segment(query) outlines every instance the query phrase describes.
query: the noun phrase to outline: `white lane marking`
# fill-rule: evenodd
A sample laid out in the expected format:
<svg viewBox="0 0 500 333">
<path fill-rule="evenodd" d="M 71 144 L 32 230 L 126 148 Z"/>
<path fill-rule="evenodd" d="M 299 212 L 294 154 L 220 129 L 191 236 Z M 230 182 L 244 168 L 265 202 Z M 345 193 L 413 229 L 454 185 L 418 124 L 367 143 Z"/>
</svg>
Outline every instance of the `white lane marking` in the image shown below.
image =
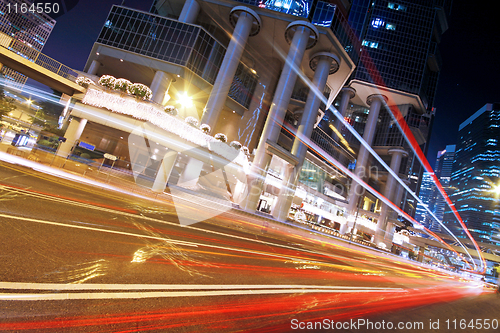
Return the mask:
<svg viewBox="0 0 500 333">
<path fill-rule="evenodd" d="M 272 257 L 290 260 L 305 260 L 300 257 L 293 257 L 260 251 L 256 251 L 234 248 L 214 245 L 192 242 L 185 241 L 171 240 L 164 238 L 152 236 L 129 233 L 85 226 L 69 224 L 44 220 L 1 214 L 0 213 L 0 218 L 5 218 L 10 219 L 21 220 L 25 222 L 30 222 L 39 223 L 72 228 L 88 230 L 122 235 L 159 240 L 174 244 L 195 247 L 204 247 L 235 252 L 240 252 Z M 317 261 L 309 260 L 309 262 L 327 265 L 333 265 L 331 264 Z"/>
<path fill-rule="evenodd" d="M 222 290 L 200 291 L 147 292 L 130 292 L 102 293 L 98 292 L 92 293 L 51 293 L 43 294 L 0 293 L 0 301 L 10 301 L 15 300 L 19 301 L 60 300 L 75 300 L 106 299 L 123 299 L 158 298 L 183 297 L 218 296 L 254 295 L 286 294 L 319 293 L 362 293 L 385 292 L 405 292 L 404 290 L 364 289 L 347 290 L 311 289 L 277 289 L 273 290 L 266 289 L 262 290 Z"/>
<path fill-rule="evenodd" d="M 48 195 L 39 193 L 35 193 L 25 190 L 15 188 L 5 185 L 0 185 L 1 189 L 17 192 L 21 192 L 27 195 L 48 200 L 70 204 L 95 210 L 103 211 L 107 212 L 139 219 L 143 219 L 159 223 L 170 225 L 174 227 L 181 227 L 181 226 L 178 224 L 149 217 L 111 209 L 78 202 L 68 199 L 55 197 Z M 296 248 L 289 246 L 256 239 L 247 238 L 242 236 L 232 235 L 210 230 L 197 228 L 193 226 L 182 226 L 182 227 L 194 230 L 216 235 L 243 240 L 251 242 L 293 250 L 298 252 L 302 252 L 325 256 L 332 258 L 332 254 L 318 251 L 310 250 L 303 248 Z M 206 244 L 189 242 L 185 242 L 182 244 L 195 244 L 191 246 L 204 246 L 217 249 L 261 255 L 280 258 L 281 259 L 305 259 L 300 256 L 291 257 L 272 253 L 255 251 L 240 249 L 210 245 Z M 350 261 L 360 261 L 353 258 L 349 258 L 345 256 L 337 254 L 334 258 L 339 261 L 343 259 Z M 343 265 L 341 264 L 334 264 L 324 261 L 307 259 L 309 262 L 328 265 Z M 228 214 L 241 218 L 243 217 L 231 212 L 225 212 Z M 377 266 L 384 266 L 383 264 L 374 262 L 373 264 Z"/>
<path fill-rule="evenodd" d="M 7 289 L 44 290 L 161 290 L 222 290 L 245 289 L 319 289 L 327 289 L 336 290 L 343 289 L 358 290 L 369 289 L 399 291 L 403 288 L 381 287 L 366 287 L 344 286 L 331 286 L 309 285 L 205 285 L 183 284 L 95 284 L 91 283 L 87 284 L 42 283 L 7 282 L 0 282 L 0 289 Z"/>
<path fill-rule="evenodd" d="M 42 193 L 25 190 L 11 187 L 6 185 L 0 185 L 0 189 L 9 191 L 14 192 L 18 192 L 24 195 L 30 196 L 34 197 L 38 199 L 43 199 L 52 201 L 57 202 L 69 204 L 90 209 L 102 211 L 112 213 L 118 213 L 118 212 L 122 213 L 129 214 L 136 217 L 141 216 L 121 211 L 118 208 L 116 209 L 107 208 L 102 206 L 94 205 L 69 199 L 49 195 Z"/>
<path fill-rule="evenodd" d="M 60 226 L 72 228 L 88 230 L 102 232 L 116 234 L 141 238 L 146 238 L 158 240 L 174 244 L 182 245 L 186 246 L 197 247 L 195 244 L 188 242 L 173 240 L 157 237 L 146 235 L 130 233 L 118 231 L 104 229 L 85 226 L 75 225 L 56 222 L 44 220 L 8 215 L 4 214 L 0 214 L 0 218 L 12 219 L 25 221 L 52 225 L 56 226 Z"/>
<path fill-rule="evenodd" d="M 303 248 L 296 248 L 289 246 L 256 239 L 247 238 L 242 236 L 238 236 L 205 229 L 201 229 L 193 226 L 181 226 L 175 223 L 161 220 L 141 215 L 134 214 L 93 205 L 77 202 L 67 199 L 55 197 L 44 194 L 33 193 L 29 191 L 14 188 L 4 185 L 0 188 L 6 189 L 10 188 L 11 191 L 21 192 L 27 195 L 42 199 L 50 200 L 74 205 L 91 209 L 113 213 L 119 215 L 123 215 L 134 218 L 147 220 L 176 227 L 181 227 L 191 229 L 195 231 L 208 233 L 231 238 L 243 240 L 245 241 L 283 248 L 301 252 L 309 253 L 331 257 L 331 254 L 314 251 Z M 296 259 L 300 257 L 291 257 L 268 254 L 264 252 L 249 251 L 220 247 L 203 244 L 198 244 L 201 245 L 221 249 L 271 256 L 288 259 Z M 311 262 L 323 264 L 331 264 L 323 261 L 307 259 Z M 341 255 L 336 255 L 335 259 L 341 259 L 353 260 Z M 243 217 L 233 213 L 225 212 L 239 218 Z"/>
<path fill-rule="evenodd" d="M 78 225 L 68 224 L 44 220 L 1 214 L 0 215 L 1 217 L 37 223 L 47 224 L 57 226 L 88 230 L 122 235 L 159 240 L 173 244 L 195 247 L 203 247 L 221 250 L 244 253 L 277 258 L 290 260 L 294 261 L 299 260 L 306 260 L 309 262 L 329 266 L 340 266 L 342 265 L 307 259 L 298 256 L 294 257 L 267 252 L 242 249 L 222 246 L 185 241 L 173 240 L 159 237 L 144 235 L 123 232 Z"/>
</svg>

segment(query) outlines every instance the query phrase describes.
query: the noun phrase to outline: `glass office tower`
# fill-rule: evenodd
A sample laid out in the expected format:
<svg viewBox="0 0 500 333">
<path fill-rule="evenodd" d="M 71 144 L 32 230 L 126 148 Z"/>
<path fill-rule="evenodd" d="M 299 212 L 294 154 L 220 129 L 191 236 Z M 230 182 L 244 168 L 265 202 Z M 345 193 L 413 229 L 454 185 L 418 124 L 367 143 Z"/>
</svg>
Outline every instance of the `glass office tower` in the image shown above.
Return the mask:
<svg viewBox="0 0 500 333">
<path fill-rule="evenodd" d="M 457 146 L 450 183 L 454 191 L 450 197 L 464 222 L 475 239 L 481 242 L 500 245 L 500 195 L 499 191 L 500 181 L 500 150 L 498 141 L 500 136 L 500 103 L 492 103 L 484 106 L 460 125 Z M 445 221 L 452 227 L 456 226 L 455 220 L 448 208 L 445 214 Z"/>
<path fill-rule="evenodd" d="M 443 221 L 445 211 L 450 209 L 434 183 L 433 179 L 429 173 L 424 172 L 421 184 L 419 197 L 422 201 L 433 213 L 439 221 Z M 434 172 L 447 194 L 450 195 L 452 191 L 450 187 L 450 182 L 456 146 L 454 145 L 447 145 L 446 149 L 438 152 Z M 425 210 L 421 204 L 417 204 L 417 210 L 416 219 L 434 232 L 441 232 L 442 230 L 441 225 L 427 212 Z"/>
<path fill-rule="evenodd" d="M 418 95 L 428 110 L 432 109 L 441 62 L 438 46 L 442 33 L 447 29 L 446 16 L 449 12 L 451 1 L 384 1 L 358 0 L 353 2 L 349 18 L 349 22 L 357 34 L 364 48 L 354 74 L 352 78 Z"/>
<path fill-rule="evenodd" d="M 430 0 L 406 1 L 356 0 L 352 2 L 348 20 L 361 45 L 361 51 L 353 74 L 348 85 L 356 90 L 356 97 L 351 99 L 344 116 L 362 136 L 369 113 L 365 97 L 375 93 L 383 94 L 388 98 L 387 105 L 398 110 L 404 118 L 421 149 L 426 155 L 435 111 L 433 106 L 441 64 L 438 46 L 442 35 L 447 29 L 447 17 L 450 12 L 451 1 L 437 1 Z M 396 124 L 391 111 L 384 107 L 380 111 L 376 133 L 371 145 L 387 163 L 390 159 L 386 152 L 394 146 L 407 150 L 408 156 L 404 158 L 398 171 L 401 178 L 408 181 L 411 189 L 418 192 L 423 172 L 418 161 L 413 154 L 404 135 Z M 402 200 L 404 211 L 414 215 L 417 204 L 415 199 L 405 194 Z M 356 151 L 357 140 L 351 140 L 350 143 Z M 344 138 L 349 141 L 350 134 L 343 132 Z M 336 107 L 340 105 L 341 95 L 335 102 Z M 374 179 L 372 185 L 376 187 L 378 179 Z"/>
</svg>

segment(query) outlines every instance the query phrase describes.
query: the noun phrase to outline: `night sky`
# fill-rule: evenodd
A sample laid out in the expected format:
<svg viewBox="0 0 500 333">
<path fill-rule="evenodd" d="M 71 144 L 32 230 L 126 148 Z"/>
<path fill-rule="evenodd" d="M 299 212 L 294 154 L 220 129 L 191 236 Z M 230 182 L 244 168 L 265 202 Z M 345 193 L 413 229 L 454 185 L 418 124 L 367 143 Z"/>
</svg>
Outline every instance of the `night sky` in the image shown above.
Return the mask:
<svg viewBox="0 0 500 333">
<path fill-rule="evenodd" d="M 448 30 L 443 34 L 440 49 L 443 62 L 435 105 L 437 111 L 428 156 L 432 167 L 438 150 L 444 149 L 446 145 L 456 143 L 459 124 L 487 103 L 500 102 L 500 84 L 500 67 L 499 60 L 500 50 L 498 22 L 495 11 L 489 6 L 471 6 L 470 1 L 454 0 Z M 122 4 L 122 0 L 80 0 L 76 6 L 56 19 L 57 23 L 43 51 L 47 55 L 76 70 L 82 70 L 86 62 L 89 53 L 113 4 Z M 126 0 L 125 6 L 147 11 L 151 6 L 152 0 Z"/>
</svg>

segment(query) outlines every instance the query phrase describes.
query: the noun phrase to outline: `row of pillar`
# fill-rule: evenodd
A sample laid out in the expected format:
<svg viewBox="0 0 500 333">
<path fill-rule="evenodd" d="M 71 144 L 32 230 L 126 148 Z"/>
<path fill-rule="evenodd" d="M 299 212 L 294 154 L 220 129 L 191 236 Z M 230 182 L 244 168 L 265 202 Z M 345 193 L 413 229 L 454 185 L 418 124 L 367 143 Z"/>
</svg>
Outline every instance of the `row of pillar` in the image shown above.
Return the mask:
<svg viewBox="0 0 500 333">
<path fill-rule="evenodd" d="M 285 35 L 292 38 L 289 51 L 282 71 L 280 77 L 268 115 L 264 126 L 250 171 L 248 184 L 249 188 L 247 197 L 239 205 L 244 209 L 253 213 L 256 209 L 263 189 L 264 181 L 272 156 L 266 152 L 266 147 L 267 141 L 277 143 L 296 80 L 298 75 L 297 70 L 301 63 L 306 50 L 314 45 L 319 36 L 318 30 L 311 23 L 304 21 L 297 21 L 291 23 L 287 28 Z M 290 177 L 293 173 L 285 172 L 286 176 Z M 311 89 L 309 95 L 314 94 L 314 89 Z M 306 118 L 306 110 L 303 117 Z M 314 115 L 316 117 L 317 108 Z"/>
<path fill-rule="evenodd" d="M 387 102 L 387 97 L 380 94 L 374 94 L 367 97 L 366 103 L 370 106 L 368 118 L 364 128 L 363 139 L 368 145 L 372 146 L 381 107 Z M 376 244 L 384 243 L 388 244 L 392 242 L 393 226 L 387 222 L 389 210 L 389 206 L 382 203 L 380 216 L 377 222 L 377 226 L 374 240 Z M 364 145 L 361 145 L 359 151 L 356 162 L 354 173 L 359 179 L 367 181 L 370 175 L 370 170 L 368 165 L 370 153 Z M 355 215 L 358 207 L 360 197 L 364 194 L 364 187 L 353 179 L 348 195 L 348 200 L 347 212 L 351 215 Z M 397 187 L 396 179 L 389 173 L 385 187 L 384 196 L 389 200 L 393 200 L 398 205 L 400 202 L 403 194 L 402 187 Z M 391 149 L 388 153 L 392 156 L 390 166 L 391 170 L 398 174 L 403 157 L 407 156 L 407 152 L 402 149 Z M 356 92 L 353 88 L 347 87 L 342 89 L 339 110 L 342 116 L 345 116 L 349 100 L 354 97 Z M 340 131 L 341 127 L 341 122 L 338 118 L 335 123 L 336 128 Z M 399 189 L 396 195 L 394 195 L 395 189 Z"/>
<path fill-rule="evenodd" d="M 255 212 L 263 189 L 264 181 L 272 156 L 266 150 L 267 142 L 277 143 L 296 80 L 298 76 L 298 71 L 306 50 L 314 46 L 320 36 L 316 27 L 307 21 L 294 21 L 287 28 L 284 34 L 291 45 L 281 74 L 256 152 L 249 179 L 248 196 L 239 204 L 244 210 Z M 290 153 L 297 158 L 297 165 L 289 165 L 284 172 L 282 185 L 278 199 L 272 213 L 274 217 L 280 220 L 286 219 L 295 191 L 307 151 L 307 145 L 303 142 L 311 136 L 319 107 L 328 76 L 336 72 L 340 64 L 340 59 L 333 53 L 320 52 L 311 57 L 310 66 L 315 73 L 299 127 Z M 257 34 L 261 27 L 261 19 L 254 11 L 246 7 L 238 6 L 230 12 L 230 22 L 234 25 L 234 30 L 212 90 L 208 99 L 201 122 L 215 128 L 220 114 L 222 110 L 248 38 Z M 384 95 L 376 94 L 368 97 L 366 101 L 370 108 L 363 136 L 368 145 L 372 146 L 380 110 L 387 100 Z M 160 104 L 165 104 L 169 87 L 174 79 L 170 74 L 157 70 L 151 84 L 153 95 L 153 101 Z M 152 187 L 153 191 L 162 192 L 173 168 L 178 152 L 169 150 L 164 157 Z M 84 130 L 87 119 L 73 118 L 66 133 L 67 141 L 61 145 L 58 154 L 66 157 Z M 200 9 L 197 0 L 186 0 L 178 21 L 194 24 Z M 191 159 L 180 178 L 180 183 L 196 182 L 203 166 L 200 161 Z M 361 144 L 354 172 L 360 179 L 366 179 L 368 161 L 371 153 Z M 376 243 L 383 242 L 389 234 L 387 226 L 388 207 L 383 203 L 375 237 Z M 362 191 L 362 186 L 354 181 L 348 195 L 348 213 L 354 214 Z M 349 100 L 354 97 L 356 92 L 353 88 L 347 87 L 342 89 L 339 111 L 342 117 L 345 116 Z M 395 149 L 388 152 L 392 155 L 390 168 L 397 173 L 400 167 L 402 158 L 407 153 L 403 150 Z M 383 195 L 391 200 L 396 182 L 390 174 Z M 96 74 L 100 64 L 94 60 L 89 68 L 88 74 Z M 338 118 L 335 123 L 337 130 L 343 128 Z M 394 199 L 401 201 L 402 190 L 398 192 Z"/>
<path fill-rule="evenodd" d="M 243 209 L 254 212 L 257 207 L 263 187 L 265 176 L 272 158 L 266 150 L 266 142 L 277 143 L 296 80 L 299 68 L 306 50 L 317 42 L 319 34 L 315 26 L 306 21 L 294 21 L 286 28 L 285 35 L 290 44 L 290 48 L 273 99 L 251 168 L 248 195 L 240 204 Z M 292 149 L 291 154 L 297 157 L 298 163 L 285 170 L 282 186 L 278 201 L 272 213 L 277 219 L 285 219 L 289 211 L 302 166 L 306 157 L 307 147 L 303 141 L 311 136 L 327 78 L 339 68 L 340 60 L 335 54 L 321 52 L 312 56 L 310 64 L 315 73 L 303 114 Z M 261 26 L 261 19 L 254 11 L 246 7 L 239 6 L 230 11 L 230 21 L 234 27 L 234 31 L 204 111 L 201 122 L 215 128 L 228 94 L 248 38 L 258 33 Z M 372 144 L 381 106 L 388 100 L 385 96 L 377 94 L 368 97 L 367 102 L 370 107 L 368 118 L 362 138 L 370 145 Z M 170 74 L 157 70 L 151 85 L 154 101 L 161 104 L 165 102 L 165 96 L 172 81 Z M 158 191 L 163 190 L 177 153 L 169 152 L 164 158 L 153 189 Z M 178 21 L 189 23 L 194 23 L 199 12 L 199 5 L 196 0 L 187 0 Z M 356 164 L 355 175 L 363 179 L 367 176 L 366 169 L 370 154 L 365 147 L 361 145 Z M 353 182 L 348 197 L 348 213 L 354 213 L 362 187 L 359 183 Z M 340 112 L 344 117 L 350 100 L 355 94 L 355 89 L 347 87 L 341 91 Z M 383 204 L 376 237 L 377 241 L 384 238 L 388 208 Z M 192 181 L 201 170 L 202 165 L 197 164 L 195 171 L 188 167 L 180 180 Z M 391 169 L 398 171 L 404 151 L 392 151 Z M 78 136 L 86 121 L 82 119 L 69 126 L 68 131 Z M 385 197 L 390 197 L 396 180 L 389 176 L 385 192 Z M 97 73 L 99 62 L 93 62 L 88 70 L 91 75 Z M 335 126 L 340 129 L 342 123 L 337 119 Z"/>
</svg>

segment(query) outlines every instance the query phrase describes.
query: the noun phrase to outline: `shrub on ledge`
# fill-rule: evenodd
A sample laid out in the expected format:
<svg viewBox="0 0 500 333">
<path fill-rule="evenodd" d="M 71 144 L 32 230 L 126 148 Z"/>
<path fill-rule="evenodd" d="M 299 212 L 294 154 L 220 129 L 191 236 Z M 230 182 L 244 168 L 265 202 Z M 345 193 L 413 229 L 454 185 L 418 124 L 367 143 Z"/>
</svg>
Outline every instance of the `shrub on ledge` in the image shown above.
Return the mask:
<svg viewBox="0 0 500 333">
<path fill-rule="evenodd" d="M 236 150 L 240 150 L 242 148 L 242 144 L 240 142 L 236 141 L 232 141 L 230 144 L 230 146 L 236 149 Z"/>
<path fill-rule="evenodd" d="M 152 92 L 150 88 L 143 84 L 139 83 L 133 83 L 135 84 L 130 84 L 128 87 L 128 92 L 131 94 L 144 100 L 150 100 L 152 96 Z"/>
<path fill-rule="evenodd" d="M 83 76 L 79 76 L 75 81 L 77 84 L 85 88 L 87 88 L 92 84 L 96 84 L 91 79 Z"/>
<path fill-rule="evenodd" d="M 185 122 L 190 125 L 194 127 L 198 127 L 198 120 L 195 118 L 191 116 L 189 116 L 185 118 Z"/>
<path fill-rule="evenodd" d="M 227 142 L 227 136 L 225 134 L 221 133 L 218 133 L 214 135 L 214 137 L 215 139 L 220 141 L 223 142 Z"/>
<path fill-rule="evenodd" d="M 178 114 L 178 110 L 174 106 L 168 105 L 164 107 L 164 111 L 168 114 L 172 116 L 177 116 Z"/>
<path fill-rule="evenodd" d="M 115 85 L 116 78 L 112 76 L 108 75 L 105 75 L 101 76 L 98 82 L 101 85 L 107 88 L 114 89 Z"/>
<path fill-rule="evenodd" d="M 207 124 L 203 124 L 201 125 L 200 126 L 200 130 L 204 132 L 205 134 L 209 134 L 211 130 L 211 127 Z"/>
<path fill-rule="evenodd" d="M 123 79 L 116 79 L 114 82 L 114 89 L 123 92 L 128 93 L 129 91 L 129 86 L 133 85 L 132 84 L 129 80 Z"/>
</svg>

